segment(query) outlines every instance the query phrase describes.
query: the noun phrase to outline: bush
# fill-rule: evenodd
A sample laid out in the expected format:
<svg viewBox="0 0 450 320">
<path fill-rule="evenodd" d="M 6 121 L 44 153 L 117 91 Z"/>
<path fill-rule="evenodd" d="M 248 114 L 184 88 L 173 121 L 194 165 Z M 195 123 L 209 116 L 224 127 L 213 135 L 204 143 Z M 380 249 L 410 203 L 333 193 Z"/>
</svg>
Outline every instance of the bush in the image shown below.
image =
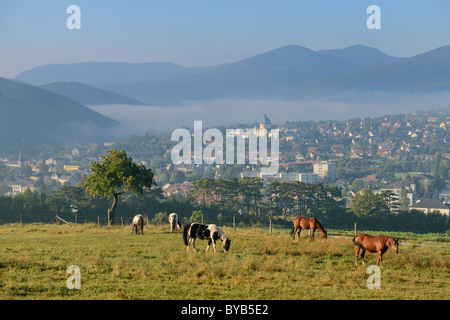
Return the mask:
<svg viewBox="0 0 450 320">
<path fill-rule="evenodd" d="M 197 222 L 201 223 L 203 214 L 203 211 L 201 210 L 194 210 L 192 214 L 189 220 L 190 220 L 191 223 L 196 222 Z"/>
<path fill-rule="evenodd" d="M 168 222 L 168 214 L 165 212 L 157 212 L 154 217 L 151 221 L 152 224 L 159 225 L 167 224 Z"/>
</svg>

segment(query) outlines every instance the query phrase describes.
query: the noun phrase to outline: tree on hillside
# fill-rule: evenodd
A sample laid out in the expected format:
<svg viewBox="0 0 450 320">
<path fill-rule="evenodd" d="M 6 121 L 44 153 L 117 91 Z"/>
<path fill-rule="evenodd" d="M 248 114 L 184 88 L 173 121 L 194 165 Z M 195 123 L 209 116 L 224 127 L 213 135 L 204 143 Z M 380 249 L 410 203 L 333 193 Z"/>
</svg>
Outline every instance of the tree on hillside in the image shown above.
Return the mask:
<svg viewBox="0 0 450 320">
<path fill-rule="evenodd" d="M 120 151 L 113 149 L 106 151 L 107 155 L 101 155 L 102 161 L 97 161 L 91 162 L 91 169 L 93 173 L 85 179 L 84 188 L 93 196 L 97 195 L 103 198 L 112 198 L 112 204 L 108 211 L 108 225 L 114 224 L 114 213 L 118 200 L 118 196 L 130 191 L 135 194 L 142 195 L 144 188 L 149 189 L 156 184 L 152 170 L 146 168 L 141 164 L 134 163 L 131 157 L 128 157 L 124 150 Z"/>
<path fill-rule="evenodd" d="M 250 213 L 250 208 L 253 203 L 255 210 L 255 215 L 260 215 L 260 207 L 259 205 L 263 195 L 260 190 L 263 188 L 263 180 L 259 178 L 253 177 L 245 177 L 239 180 L 239 192 L 241 195 L 243 200 L 243 204 L 245 207 L 248 213 Z"/>
<path fill-rule="evenodd" d="M 189 197 L 192 202 L 196 203 L 201 204 L 205 207 L 212 204 L 214 194 L 213 189 L 214 191 L 214 180 L 207 178 L 197 178 L 193 183 L 191 191 Z"/>
<path fill-rule="evenodd" d="M 372 190 L 368 189 L 364 189 L 357 193 L 351 200 L 351 209 L 357 217 L 366 216 L 372 217 L 388 212 L 390 208 L 381 194 L 375 194 Z"/>
</svg>

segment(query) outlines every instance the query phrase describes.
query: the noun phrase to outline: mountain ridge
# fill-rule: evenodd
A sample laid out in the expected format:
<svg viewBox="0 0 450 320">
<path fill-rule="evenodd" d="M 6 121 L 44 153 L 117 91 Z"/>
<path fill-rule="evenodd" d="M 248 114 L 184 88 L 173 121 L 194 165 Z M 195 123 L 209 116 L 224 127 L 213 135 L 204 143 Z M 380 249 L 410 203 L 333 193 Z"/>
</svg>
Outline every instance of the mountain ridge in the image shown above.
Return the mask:
<svg viewBox="0 0 450 320">
<path fill-rule="evenodd" d="M 55 82 L 38 86 L 41 88 L 67 97 L 74 101 L 78 102 L 85 105 L 117 104 L 144 105 L 145 103 L 141 101 L 110 91 L 74 81 L 67 82 Z"/>
<path fill-rule="evenodd" d="M 411 57 L 396 57 L 390 56 L 375 48 L 359 45 L 355 45 L 340 49 L 320 50 L 316 51 L 299 45 L 288 45 L 224 65 L 205 67 L 201 69 L 191 69 L 187 72 L 174 74 L 170 73 L 163 75 L 154 73 L 151 79 L 133 78 L 123 78 L 123 83 L 113 82 L 99 84 L 98 87 L 138 100 L 150 105 L 164 106 L 171 105 L 182 105 L 190 101 L 228 98 L 237 99 L 259 98 L 308 99 L 340 99 L 345 101 L 347 94 L 365 96 L 375 92 L 395 92 L 400 94 L 431 93 L 450 90 L 450 50 L 445 46 Z M 26 81 L 26 73 L 22 73 L 21 80 Z"/>
<path fill-rule="evenodd" d="M 79 63 L 57 64 L 50 64 L 42 65 L 20 72 L 13 79 L 27 82 L 33 85 L 43 85 L 56 82 L 68 82 L 70 81 L 83 83 L 91 86 L 120 83 L 127 77 L 133 77 L 134 81 L 150 81 L 170 78 L 176 76 L 188 75 L 206 70 L 211 67 L 185 67 L 169 62 L 130 63 L 124 62 L 77 62 Z"/>
<path fill-rule="evenodd" d="M 21 143 L 25 143 L 29 145 L 47 143 L 64 143 L 68 141 L 81 141 L 94 138 L 102 132 L 118 126 L 119 122 L 100 114 L 89 108 L 66 97 L 37 87 L 0 77 L 0 110 L 2 114 L 0 121 L 0 144 L 2 148 Z"/>
</svg>

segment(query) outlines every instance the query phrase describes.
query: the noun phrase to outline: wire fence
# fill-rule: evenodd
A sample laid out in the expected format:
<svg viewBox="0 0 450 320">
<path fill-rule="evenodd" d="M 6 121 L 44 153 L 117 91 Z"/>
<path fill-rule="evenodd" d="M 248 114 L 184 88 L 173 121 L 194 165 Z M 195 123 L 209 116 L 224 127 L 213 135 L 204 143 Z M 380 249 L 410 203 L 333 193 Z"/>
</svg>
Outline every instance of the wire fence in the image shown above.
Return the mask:
<svg viewBox="0 0 450 320">
<path fill-rule="evenodd" d="M 266 216 L 264 217 L 235 215 L 232 219 L 217 219 L 217 217 L 211 217 L 203 215 L 194 221 L 188 217 L 179 217 L 182 225 L 197 222 L 207 224 L 215 224 L 222 227 L 235 228 L 256 228 L 270 231 L 274 229 L 289 232 L 293 227 L 294 216 L 285 218 L 277 217 L 270 218 Z M 20 214 L 14 215 L 2 215 L 0 211 L 0 224 L 13 224 L 17 223 L 22 224 L 42 223 L 55 224 L 95 224 L 100 227 L 110 225 L 106 214 L 94 216 L 85 217 L 77 215 L 66 215 L 50 213 L 46 215 L 32 216 Z M 345 223 L 331 223 L 323 224 L 324 228 L 336 232 L 342 231 L 349 232 L 353 231 L 355 234 L 363 232 L 380 232 L 384 231 L 410 233 L 449 233 L 449 230 L 431 231 L 427 228 L 408 226 L 404 227 L 394 226 L 387 227 L 383 226 L 371 225 L 366 222 L 353 221 L 349 221 Z M 121 215 L 114 218 L 111 224 L 125 226 L 131 225 L 134 215 Z M 168 213 L 166 219 L 161 219 L 155 223 L 155 217 L 144 215 L 146 225 L 169 225 Z"/>
</svg>

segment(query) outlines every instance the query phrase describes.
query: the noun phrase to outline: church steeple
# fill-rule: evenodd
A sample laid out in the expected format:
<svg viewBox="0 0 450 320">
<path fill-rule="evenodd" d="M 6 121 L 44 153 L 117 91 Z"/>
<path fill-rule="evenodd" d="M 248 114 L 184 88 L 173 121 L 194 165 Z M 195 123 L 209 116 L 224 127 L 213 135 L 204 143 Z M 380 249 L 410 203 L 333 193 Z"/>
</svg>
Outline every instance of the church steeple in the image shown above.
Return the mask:
<svg viewBox="0 0 450 320">
<path fill-rule="evenodd" d="M 20 149 L 18 161 L 18 168 L 21 168 L 22 164 L 21 158 L 21 154 L 22 150 Z"/>
</svg>

